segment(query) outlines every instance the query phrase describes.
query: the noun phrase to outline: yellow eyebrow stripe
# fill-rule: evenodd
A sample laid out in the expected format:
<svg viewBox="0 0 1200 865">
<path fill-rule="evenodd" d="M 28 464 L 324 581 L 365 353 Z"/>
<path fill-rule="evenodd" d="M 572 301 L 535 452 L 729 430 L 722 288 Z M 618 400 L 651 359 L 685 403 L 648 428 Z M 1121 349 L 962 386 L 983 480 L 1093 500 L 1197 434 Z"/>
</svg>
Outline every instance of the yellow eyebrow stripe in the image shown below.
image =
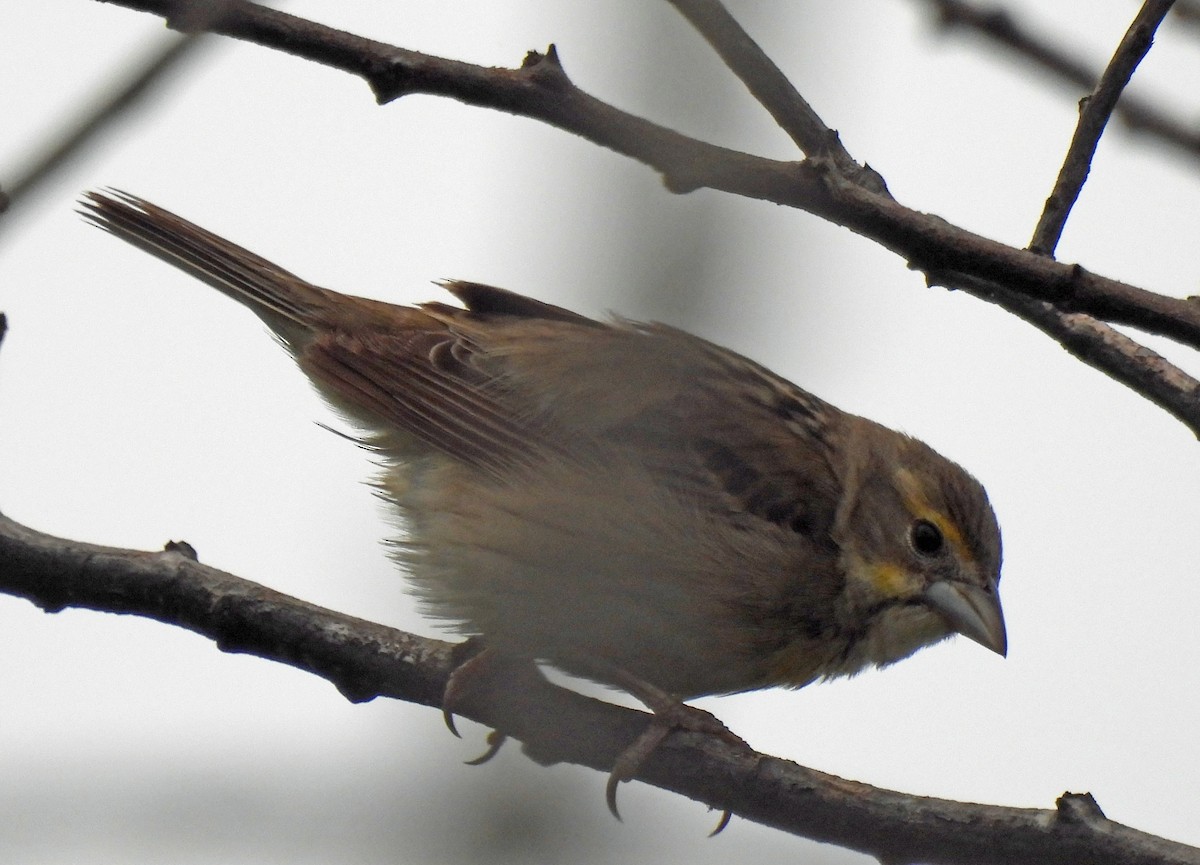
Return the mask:
<svg viewBox="0 0 1200 865">
<path fill-rule="evenodd" d="M 952 545 L 959 557 L 968 562 L 974 562 L 974 557 L 967 544 L 959 527 L 944 514 L 930 505 L 929 500 L 918 478 L 908 469 L 902 468 L 897 470 L 895 477 L 905 505 L 914 518 L 925 519 L 937 526 L 948 543 Z"/>
</svg>

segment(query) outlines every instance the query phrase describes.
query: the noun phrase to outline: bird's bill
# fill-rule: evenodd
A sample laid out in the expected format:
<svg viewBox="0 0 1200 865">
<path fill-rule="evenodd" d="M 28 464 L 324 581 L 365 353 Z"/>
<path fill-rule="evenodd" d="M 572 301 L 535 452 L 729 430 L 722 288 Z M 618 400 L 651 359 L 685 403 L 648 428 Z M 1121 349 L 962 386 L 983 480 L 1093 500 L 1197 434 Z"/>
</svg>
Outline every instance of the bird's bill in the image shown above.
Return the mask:
<svg viewBox="0 0 1200 865">
<path fill-rule="evenodd" d="M 932 584 L 925 590 L 924 599 L 928 606 L 943 616 L 952 629 L 1003 656 L 1007 650 L 1006 628 L 998 596 L 994 584 L 990 586 L 990 591 L 980 587 L 956 581 L 940 581 Z"/>
</svg>

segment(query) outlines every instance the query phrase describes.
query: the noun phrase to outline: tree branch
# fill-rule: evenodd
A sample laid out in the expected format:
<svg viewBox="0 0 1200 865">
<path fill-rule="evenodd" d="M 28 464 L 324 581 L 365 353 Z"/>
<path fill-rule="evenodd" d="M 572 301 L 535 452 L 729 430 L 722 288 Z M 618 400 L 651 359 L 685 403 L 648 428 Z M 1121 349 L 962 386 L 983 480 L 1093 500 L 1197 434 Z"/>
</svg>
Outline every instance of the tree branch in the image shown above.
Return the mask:
<svg viewBox="0 0 1200 865">
<path fill-rule="evenodd" d="M 979 296 L 989 299 L 1042 330 L 1083 361 L 1109 370 L 1110 375 L 1169 411 L 1168 401 L 1180 390 L 1194 389 L 1194 382 L 1163 357 L 1085 313 L 1064 314 L 1047 303 L 1020 296 L 991 285 L 979 284 L 966 289 Z M 1172 0 L 1149 1 L 1139 11 L 1090 97 L 1081 102 L 1081 115 L 1062 167 L 1036 227 L 1029 247 L 1032 252 L 1053 257 L 1067 218 L 1086 181 L 1099 139 L 1131 76 L 1152 45 L 1154 32 L 1172 6 Z M 1200 438 L 1200 429 L 1191 424 L 1192 433 Z"/>
<path fill-rule="evenodd" d="M 250 654 L 289 665 L 325 678 L 350 700 L 359 702 L 383 695 L 437 708 L 463 647 L 413 635 L 312 605 L 199 563 L 189 545 L 174 542 L 158 553 L 104 547 L 47 536 L 0 515 L 0 591 L 29 600 L 49 613 L 71 607 L 138 615 L 187 629 L 214 640 L 222 651 Z M 1085 861 L 1102 865 L 1192 865 L 1200 864 L 1200 850 L 1142 833 L 1106 819 L 1087 795 L 1065 794 L 1054 810 L 1023 809 L 962 803 L 903 794 L 831 776 L 696 733 L 675 732 L 638 771 L 638 779 L 784 831 L 858 850 L 888 862 L 1061 863 Z M 550 684 L 530 668 L 518 668 L 472 688 L 456 711 L 522 742 L 524 751 L 540 763 L 569 762 L 607 771 L 650 721 L 647 714 L 597 701 Z"/>
<path fill-rule="evenodd" d="M 1080 118 L 1063 164 L 1052 191 L 1046 202 L 1029 247 L 1032 252 L 1053 257 L 1068 216 L 1086 181 L 1097 146 L 1110 117 L 1133 73 L 1152 45 L 1155 32 L 1173 5 L 1173 0 L 1147 0 L 1130 26 L 1092 93 L 1081 102 Z"/>
<path fill-rule="evenodd" d="M 715 147 L 615 109 L 573 86 L 553 51 L 529 55 L 520 70 L 486 69 L 373 42 L 235 0 L 195 18 L 196 4 L 118 0 L 122 5 L 162 12 L 180 29 L 211 29 L 294 53 L 365 77 L 382 103 L 415 92 L 438 94 L 543 120 L 655 167 L 677 193 L 705 186 L 806 209 L 881 242 L 938 281 L 966 289 L 1030 320 L 1079 356 L 1142 392 L 1200 432 L 1199 384 L 1139 344 L 1083 313 L 1097 315 L 1200 346 L 1200 308 L 988 240 L 896 203 L 876 176 L 861 169 L 783 75 L 715 0 L 673 0 L 789 134 L 813 157 L 804 163 L 775 162 Z M 225 651 L 255 654 L 321 675 L 354 702 L 385 695 L 439 707 L 449 676 L 470 649 L 415 636 L 314 606 L 200 564 L 186 543 L 157 554 L 76 543 L 39 534 L 0 515 L 0 590 L 26 598 L 51 612 L 70 606 L 141 615 L 204 634 Z M 836 778 L 694 733 L 677 732 L 639 770 L 638 778 L 759 822 L 875 855 L 885 861 L 1200 863 L 1200 851 L 1129 829 L 1107 820 L 1088 795 L 1064 794 L 1055 810 L 1012 809 L 909 796 Z M 649 717 L 556 688 L 526 667 L 514 669 L 467 695 L 456 710 L 524 743 L 529 756 L 544 763 L 569 761 L 606 771 L 644 728 Z"/>
<path fill-rule="evenodd" d="M 923 0 L 937 9 L 939 25 L 946 30 L 957 28 L 969 30 L 983 36 L 1021 58 L 1030 60 L 1059 80 L 1083 91 L 1091 91 L 1097 85 L 1098 75 L 1092 65 L 1081 59 L 1073 52 L 1063 49 L 1059 41 L 1047 38 L 1021 22 L 1002 6 L 982 6 L 960 0 Z M 1116 117 L 1131 131 L 1159 139 L 1194 159 L 1200 158 L 1200 131 L 1194 125 L 1174 118 L 1148 101 L 1126 94 L 1116 108 Z"/>
<path fill-rule="evenodd" d="M 413 93 L 429 93 L 537 119 L 633 158 L 659 171 L 671 191 L 684 192 L 706 187 L 806 210 L 872 239 L 906 259 L 910 266 L 954 288 L 953 275 L 962 274 L 974 286 L 990 284 L 1000 290 L 1049 303 L 1063 312 L 1084 312 L 1098 319 L 1131 326 L 1200 348 L 1200 304 L 1160 295 L 976 235 L 935 216 L 912 210 L 841 175 L 830 161 L 781 162 L 753 156 L 700 141 L 614 108 L 582 91 L 568 79 L 553 48 L 544 55 L 531 51 L 520 69 L 488 68 L 427 55 L 359 37 L 253 4 L 233 0 L 217 20 L 204 22 L 209 29 L 319 62 L 364 77 L 382 103 Z M 1156 383 L 1152 399 L 1195 431 L 1200 430 L 1200 382 L 1171 367 Z M 1154 374 L 1139 358 L 1146 350 L 1113 343 L 1076 354 L 1127 385 Z M 100 0 L 168 16 L 168 23 L 185 29 L 196 24 L 181 13 L 191 7 L 176 0 Z M 1077 329 L 1073 338 L 1078 347 L 1095 338 Z"/>
<path fill-rule="evenodd" d="M 169 43 L 155 48 L 119 85 L 105 87 L 105 98 L 94 102 L 74 123 L 60 131 L 57 139 L 38 149 L 40 158 L 21 175 L 9 182 L 0 197 L 0 211 L 23 202 L 101 133 L 137 105 L 162 77 L 192 53 L 196 39 L 174 37 Z"/>
<path fill-rule="evenodd" d="M 1200 430 L 1191 411 L 1199 384 L 1163 357 L 1084 313 L 1062 313 L 1050 303 L 1016 294 L 997 284 L 962 274 L 927 272 L 930 282 L 961 289 L 998 305 L 1046 333 L 1081 361 L 1100 369 L 1182 420 L 1198 438 Z M 882 177 L 854 162 L 835 135 L 756 44 L 716 0 L 670 0 L 706 38 L 730 68 L 807 154 L 820 153 L 821 144 L 831 142 L 838 148 L 830 155 L 839 173 L 867 188 L 890 196 Z M 1172 4 L 1168 2 L 1145 6 L 1115 54 L 1092 102 L 1083 113 L 1073 147 L 1069 152 L 1055 192 L 1048 201 L 1042 221 L 1052 220 L 1044 231 L 1055 231 L 1053 248 L 1086 176 L 1095 147 L 1120 93 L 1150 45 L 1152 33 Z M 1031 250 L 1042 253 L 1038 245 L 1039 231 Z M 1182 397 L 1181 411 L 1173 410 Z"/>
<path fill-rule="evenodd" d="M 829 159 L 840 174 L 874 192 L 888 194 L 882 177 L 872 170 L 857 163 L 842 144 L 836 131 L 828 127 L 782 72 L 718 0 L 668 0 L 710 44 L 725 63 L 804 153 L 811 158 Z"/>
</svg>

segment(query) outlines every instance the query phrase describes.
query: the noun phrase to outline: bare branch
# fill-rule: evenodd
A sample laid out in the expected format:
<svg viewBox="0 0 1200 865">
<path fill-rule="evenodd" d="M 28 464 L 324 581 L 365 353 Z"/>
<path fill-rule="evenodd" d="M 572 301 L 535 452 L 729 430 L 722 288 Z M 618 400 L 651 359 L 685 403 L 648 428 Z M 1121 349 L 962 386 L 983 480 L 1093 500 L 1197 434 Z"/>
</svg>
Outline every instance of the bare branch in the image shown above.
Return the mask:
<svg viewBox="0 0 1200 865">
<path fill-rule="evenodd" d="M 16 205 L 24 200 L 98 135 L 138 104 L 141 100 L 165 74 L 179 65 L 195 49 L 196 37 L 171 38 L 168 43 L 156 48 L 128 74 L 124 82 L 117 86 L 113 95 L 96 103 L 69 128 L 63 130 L 58 140 L 43 148 L 41 158 L 21 176 L 6 184 L 5 201 L 7 205 Z"/>
<path fill-rule="evenodd" d="M 1196 422 L 1195 408 L 1200 397 L 1200 382 L 1155 352 L 1107 325 L 1083 313 L 1063 313 L 1050 304 L 1013 293 L 995 285 L 960 274 L 938 274 L 930 278 L 941 284 L 954 286 L 984 300 L 995 303 L 1039 329 L 1060 343 L 1064 349 L 1083 362 L 1098 368 L 1173 415 L 1188 427 L 1196 437 L 1200 439 L 1200 426 Z"/>
<path fill-rule="evenodd" d="M 1051 40 L 1023 24 L 1004 8 L 996 6 L 984 7 L 960 0 L 923 0 L 937 8 L 940 26 L 946 29 L 961 28 L 970 30 L 986 37 L 1019 57 L 1032 60 L 1040 67 L 1061 81 L 1085 91 L 1094 90 L 1099 77 L 1093 66 L 1062 46 L 1059 40 Z M 1126 94 L 1116 108 L 1116 116 L 1128 130 L 1157 138 L 1181 151 L 1190 158 L 1200 158 L 1200 131 L 1195 125 L 1172 117 L 1149 102 Z"/>
<path fill-rule="evenodd" d="M 1170 402 L 1182 391 L 1196 392 L 1196 382 L 1161 356 L 1085 313 L 1064 314 L 1047 303 L 1019 296 L 993 286 L 976 286 L 967 289 L 998 304 L 1047 333 L 1084 362 L 1107 369 L 1110 375 L 1170 411 Z M 1092 95 L 1081 102 L 1081 116 L 1053 190 L 1046 203 L 1030 244 L 1031 252 L 1053 256 L 1067 218 L 1087 178 L 1099 139 L 1133 72 L 1152 44 L 1153 34 L 1173 4 L 1169 1 L 1145 3 L 1118 47 Z M 1200 438 L 1200 427 L 1188 424 L 1194 435 Z"/>
<path fill-rule="evenodd" d="M 544 56 L 531 51 L 521 69 L 492 69 L 427 55 L 368 40 L 252 4 L 235 2 L 227 15 L 213 23 L 213 30 L 308 58 L 366 77 L 381 102 L 414 93 L 430 93 L 541 120 L 638 160 L 662 172 L 668 187 L 677 192 L 706 187 L 803 209 L 869 237 L 902 256 L 916 269 L 969 274 L 1052 303 L 1066 311 L 1079 311 L 1200 347 L 1200 307 L 1038 256 L 968 232 L 934 216 L 917 212 L 832 173 L 821 163 L 778 162 L 702 142 L 610 106 L 579 89 L 567 78 L 553 49 Z M 102 0 L 170 15 L 173 0 Z"/>
<path fill-rule="evenodd" d="M 886 185 L 877 173 L 858 164 L 844 147 L 835 131 L 828 127 L 790 81 L 718 0 L 668 0 L 704 37 L 727 65 L 807 156 L 829 159 L 843 176 L 878 193 L 887 194 Z"/>
<path fill-rule="evenodd" d="M 1037 225 L 1029 249 L 1039 254 L 1053 256 L 1068 216 L 1087 178 L 1092 160 L 1104 129 L 1134 71 L 1151 47 L 1155 32 L 1173 5 L 1173 0 L 1147 0 L 1133 21 L 1101 77 L 1093 93 L 1082 101 L 1079 121 L 1060 172 Z"/>
<path fill-rule="evenodd" d="M 1174 16 L 1174 20 L 1194 29 L 1200 29 L 1200 3 L 1195 0 L 1178 0 L 1173 8 Z"/>
<path fill-rule="evenodd" d="M 1079 310 L 1200 345 L 1200 306 L 1142 290 L 982 238 L 897 203 L 859 167 L 792 86 L 716 0 L 672 0 L 790 135 L 814 158 L 804 163 L 779 163 L 716 147 L 620 111 L 577 89 L 562 70 L 555 51 L 529 55 L 520 70 L 487 69 L 384 45 L 235 0 L 221 6 L 220 20 L 174 17 L 175 27 L 223 31 L 364 76 L 381 103 L 420 91 L 536 118 L 630 156 L 659 170 L 672 190 L 681 192 L 705 186 L 803 208 L 881 242 L 935 280 L 973 292 L 1029 320 L 1073 352 L 1171 410 L 1200 435 L 1200 384 L 1152 352 Z M 79 544 L 39 534 L 0 516 L 0 589 L 54 611 L 70 606 L 143 615 L 209 636 L 224 651 L 249 653 L 295 666 L 326 678 L 352 701 L 390 696 L 439 707 L 447 679 L 468 650 L 375 625 L 308 604 L 199 564 L 186 543 L 157 554 Z M 1107 820 L 1089 795 L 1064 795 L 1055 810 L 1010 809 L 909 796 L 838 779 L 695 733 L 675 733 L 641 768 L 638 778 L 759 822 L 875 855 L 885 861 L 1200 863 L 1200 851 L 1140 833 Z M 649 716 L 585 698 L 549 685 L 526 666 L 469 695 L 456 710 L 524 743 L 527 754 L 544 763 L 569 761 L 606 771 L 643 729 Z M 197 8 L 159 0 L 116 0 L 125 5 L 164 13 Z M 1073 201 L 1084 178 L 1063 182 Z"/>
<path fill-rule="evenodd" d="M 1159 355 L 1088 315 L 1062 313 L 1048 303 L 1020 296 L 995 285 L 961 275 L 940 274 L 939 283 L 963 289 L 1012 312 L 1054 338 L 1076 357 L 1101 369 L 1170 412 L 1178 394 L 1189 394 L 1188 405 L 1192 405 L 1200 384 Z M 669 0 L 701 31 L 735 73 L 786 130 L 788 121 L 795 117 L 793 138 L 809 154 L 820 145 L 822 130 L 826 136 L 834 135 L 773 63 L 731 17 L 718 0 Z M 1162 9 L 1142 10 L 1109 65 L 1079 124 L 1088 133 L 1076 135 L 1077 147 L 1074 141 L 1057 188 L 1061 216 L 1053 246 L 1086 176 L 1095 145 L 1127 80 L 1152 43 L 1152 34 L 1172 4 L 1168 2 L 1156 4 Z M 833 158 L 859 168 L 838 141 L 839 149 Z M 1200 429 L 1185 413 L 1177 414 L 1198 438 Z M 886 193 L 886 186 L 879 177 L 879 191 Z"/>
<path fill-rule="evenodd" d="M 450 673 L 462 659 L 451 644 L 419 637 L 312 605 L 196 562 L 189 545 L 175 542 L 159 553 L 117 549 L 64 540 L 36 532 L 0 515 L 0 591 L 27 599 L 50 612 L 73 607 L 144 616 L 208 636 L 224 651 L 245 653 L 285 663 L 327 679 L 353 702 L 386 696 L 438 707 Z M 1090 798 L 1067 794 L 1055 810 L 1005 808 L 906 795 L 831 776 L 696 733 L 676 732 L 648 759 L 637 775 L 641 780 L 788 832 L 856 849 L 891 862 L 1056 863 L 1085 861 L 1105 865 L 1199 865 L 1200 851 L 1107 821 Z M 463 714 L 521 741 L 530 757 L 542 763 L 571 762 L 606 771 L 650 721 L 647 714 L 597 701 L 552 685 L 528 666 L 471 689 L 460 707 Z"/>
<path fill-rule="evenodd" d="M 973 234 L 936 217 L 913 210 L 846 178 L 821 160 L 797 163 L 768 160 L 702 142 L 617 109 L 580 90 L 566 76 L 553 49 L 544 56 L 531 51 L 521 69 L 491 69 L 414 52 L 359 37 L 273 10 L 234 0 L 210 29 L 303 57 L 364 77 L 382 102 L 417 92 L 447 96 L 472 104 L 538 119 L 638 160 L 661 172 L 669 189 L 680 192 L 706 187 L 804 209 L 872 239 L 905 258 L 909 265 L 954 286 L 947 274 L 962 274 L 976 285 L 985 283 L 1055 305 L 1062 312 L 1085 312 L 1099 319 L 1132 326 L 1200 348 L 1200 304 L 1160 295 Z M 1159 382 L 1153 399 L 1193 429 L 1200 427 L 1200 385 L 1173 368 L 1168 380 Z M 1079 356 L 1128 384 L 1146 373 L 1124 367 L 1126 352 L 1096 349 Z M 169 16 L 180 6 L 171 0 L 104 0 Z M 192 23 L 168 18 L 182 27 Z M 1077 344 L 1089 338 L 1077 332 Z"/>
</svg>

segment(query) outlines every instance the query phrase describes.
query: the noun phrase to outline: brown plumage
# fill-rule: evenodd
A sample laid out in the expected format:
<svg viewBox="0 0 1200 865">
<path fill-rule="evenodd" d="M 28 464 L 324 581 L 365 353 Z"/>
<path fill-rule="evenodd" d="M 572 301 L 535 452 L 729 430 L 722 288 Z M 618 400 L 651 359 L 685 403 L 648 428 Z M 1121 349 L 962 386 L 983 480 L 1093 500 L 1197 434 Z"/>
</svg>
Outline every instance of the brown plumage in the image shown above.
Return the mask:
<svg viewBox="0 0 1200 865">
<path fill-rule="evenodd" d="M 665 325 L 618 321 L 603 323 L 500 289 L 462 281 L 444 285 L 466 309 L 435 302 L 406 308 L 322 289 L 152 204 L 122 192 L 89 193 L 84 212 L 98 226 L 180 267 L 251 308 L 278 336 L 327 400 L 355 423 L 386 464 L 380 484 L 404 518 L 395 553 L 428 611 L 506 654 L 542 660 L 619 687 L 630 677 L 681 698 L 780 685 L 791 687 L 893 661 L 957 631 L 1001 653 L 1006 643 L 997 592 L 1001 536 L 984 490 L 970 475 L 920 442 L 838 409 L 738 355 Z"/>
</svg>

